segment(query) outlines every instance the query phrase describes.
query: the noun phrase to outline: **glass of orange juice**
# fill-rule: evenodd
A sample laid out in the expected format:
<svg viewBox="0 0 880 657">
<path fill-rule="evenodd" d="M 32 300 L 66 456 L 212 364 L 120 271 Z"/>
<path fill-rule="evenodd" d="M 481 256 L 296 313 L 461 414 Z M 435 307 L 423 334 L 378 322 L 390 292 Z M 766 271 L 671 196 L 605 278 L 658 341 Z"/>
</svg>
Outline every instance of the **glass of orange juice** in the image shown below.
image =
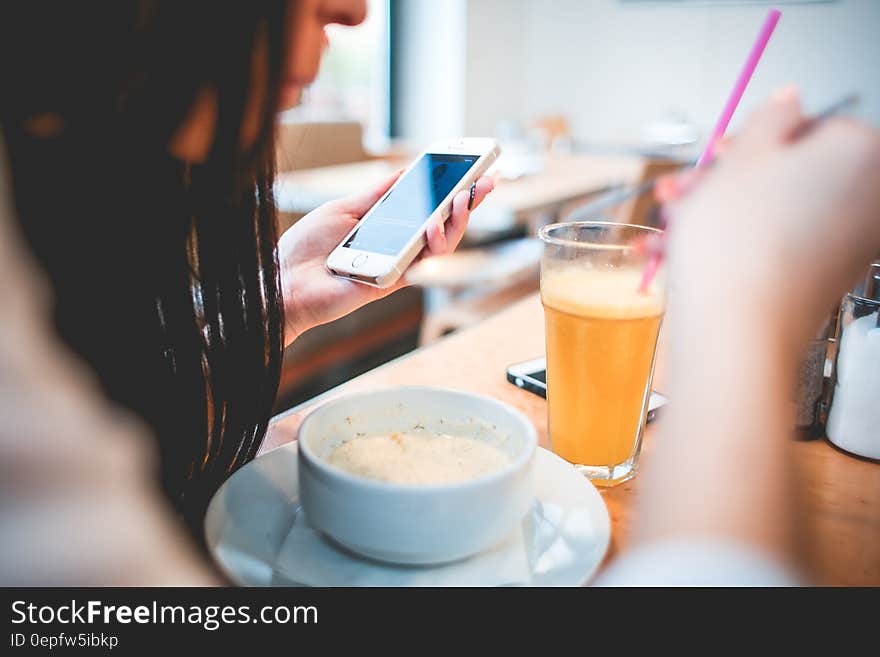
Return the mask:
<svg viewBox="0 0 880 657">
<path fill-rule="evenodd" d="M 649 399 L 657 341 L 664 310 L 663 271 L 659 272 L 645 293 L 638 289 L 648 257 L 632 246 L 639 238 L 662 232 L 648 227 L 599 221 L 553 224 L 543 227 L 539 234 L 544 243 L 541 271 L 541 295 L 545 313 L 549 431 L 552 451 L 574 465 L 597 485 L 614 486 L 636 475 Z"/>
</svg>

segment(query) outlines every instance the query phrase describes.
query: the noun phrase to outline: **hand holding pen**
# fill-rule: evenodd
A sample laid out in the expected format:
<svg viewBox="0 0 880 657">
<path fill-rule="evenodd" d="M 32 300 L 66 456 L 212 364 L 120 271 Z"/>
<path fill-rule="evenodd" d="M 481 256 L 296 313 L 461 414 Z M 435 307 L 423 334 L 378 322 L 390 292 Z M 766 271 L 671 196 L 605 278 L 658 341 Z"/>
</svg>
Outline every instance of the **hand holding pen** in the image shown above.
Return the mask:
<svg viewBox="0 0 880 657">
<path fill-rule="evenodd" d="M 783 91 L 755 112 L 735 138 L 719 145 L 717 164 L 702 170 L 690 170 L 659 179 L 654 194 L 663 205 L 669 226 L 662 239 L 637 245 L 647 253 L 668 253 L 670 288 L 682 304 L 705 309 L 733 306 L 744 316 L 767 318 L 773 326 L 784 326 L 781 342 L 793 348 L 810 336 L 834 303 L 880 249 L 880 131 L 856 121 L 834 116 L 853 102 L 834 104 L 838 109 L 807 118 L 802 113 L 796 91 L 790 89 Z"/>
<path fill-rule="evenodd" d="M 615 205 L 633 196 L 649 192 L 653 193 L 655 199 L 661 206 L 661 217 L 664 223 L 663 228 L 668 228 L 674 204 L 689 195 L 714 167 L 714 163 L 706 167 L 688 167 L 669 174 L 663 175 L 632 187 L 625 191 L 616 193 L 617 198 Z M 829 105 L 821 111 L 809 117 L 802 117 L 790 127 L 790 131 L 782 137 L 782 143 L 792 143 L 804 138 L 824 121 L 843 114 L 857 105 L 860 100 L 858 94 L 850 94 Z M 652 254 L 662 254 L 666 238 L 665 234 L 658 237 L 650 236 L 637 245 L 639 249 Z M 714 147 L 714 158 L 722 158 L 729 150 L 737 138 L 731 136 L 719 138 Z M 771 102 L 780 103 L 797 100 L 797 91 L 790 87 L 779 91 Z M 778 142 L 778 138 L 774 136 L 773 141 Z M 776 129 L 770 126 L 771 131 Z"/>
</svg>

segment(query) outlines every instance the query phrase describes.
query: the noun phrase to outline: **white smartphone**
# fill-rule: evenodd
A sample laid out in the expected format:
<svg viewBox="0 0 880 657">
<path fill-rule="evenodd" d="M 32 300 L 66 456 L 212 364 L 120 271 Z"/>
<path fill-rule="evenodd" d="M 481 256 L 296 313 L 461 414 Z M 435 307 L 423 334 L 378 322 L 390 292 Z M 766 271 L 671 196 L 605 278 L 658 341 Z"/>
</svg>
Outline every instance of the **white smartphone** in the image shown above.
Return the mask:
<svg viewBox="0 0 880 657">
<path fill-rule="evenodd" d="M 533 360 L 522 362 L 509 366 L 507 370 L 507 380 L 516 386 L 542 397 L 546 398 L 547 394 L 546 373 L 546 358 L 538 358 Z M 656 391 L 652 391 L 649 401 L 649 405 L 646 422 L 653 421 L 660 409 L 668 403 L 668 397 Z"/>
<path fill-rule="evenodd" d="M 463 138 L 432 144 L 414 161 L 381 199 L 370 209 L 353 229 L 328 256 L 326 265 L 331 274 L 381 288 L 390 287 L 399 279 L 426 244 L 425 233 L 431 222 L 445 221 L 449 216 L 453 199 L 459 191 L 470 188 L 498 157 L 500 150 L 498 143 L 491 138 Z"/>
</svg>

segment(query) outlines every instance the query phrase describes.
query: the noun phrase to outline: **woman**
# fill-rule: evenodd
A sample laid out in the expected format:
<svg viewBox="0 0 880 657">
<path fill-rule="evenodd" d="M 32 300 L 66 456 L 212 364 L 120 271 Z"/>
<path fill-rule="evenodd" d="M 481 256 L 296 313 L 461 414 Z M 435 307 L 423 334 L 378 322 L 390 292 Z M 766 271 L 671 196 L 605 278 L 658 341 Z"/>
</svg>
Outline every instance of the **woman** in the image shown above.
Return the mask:
<svg viewBox="0 0 880 657">
<path fill-rule="evenodd" d="M 880 246 L 880 133 L 838 118 L 798 140 L 791 136 L 803 121 L 796 99 L 787 95 L 761 110 L 705 180 L 678 202 L 671 231 L 670 274 L 675 293 L 669 315 L 669 394 L 676 400 L 663 423 L 644 487 L 634 543 L 600 578 L 600 584 L 797 584 L 795 536 L 798 500 L 790 485 L 788 401 L 799 352 L 829 307 Z M 0 581 L 6 584 L 202 584 L 216 581 L 204 562 L 181 537 L 151 487 L 143 431 L 104 400 L 84 372 L 48 331 L 38 273 L 10 225 L 4 174 L 0 178 L 0 344 L 0 499 L 12 501 L 0 507 Z"/>
<path fill-rule="evenodd" d="M 389 293 L 330 277 L 322 264 L 329 251 L 395 180 L 363 196 L 324 205 L 278 238 L 271 186 L 274 172 L 274 116 L 298 102 L 302 88 L 316 78 L 327 24 L 356 25 L 365 18 L 365 0 L 266 0 L 244 3 L 184 3 L 143 1 L 52 5 L 50 22 L 41 3 L 32 3 L 17 16 L 5 16 L 2 126 L 8 149 L 16 211 L 29 245 L 48 274 L 56 298 L 55 319 L 61 337 L 95 370 L 108 397 L 139 414 L 159 441 L 163 490 L 197 534 L 207 502 L 222 480 L 257 454 L 277 391 L 283 347 L 303 332 Z M 466 194 L 459 195 L 447 225 L 429 228 L 427 252 L 437 254 L 452 251 L 461 239 L 469 215 Z M 474 206 L 492 189 L 491 179 L 479 181 Z"/>
<path fill-rule="evenodd" d="M 70 343 L 90 359 L 110 395 L 124 399 L 154 426 L 168 430 L 162 445 L 167 489 L 189 481 L 168 465 L 193 465 L 186 474 L 205 491 L 253 451 L 252 440 L 230 453 L 230 431 L 256 415 L 254 441 L 260 432 L 262 395 L 235 396 L 238 371 L 253 381 L 277 376 L 282 291 L 289 317 L 285 337 L 343 313 L 378 294 L 325 276 L 322 257 L 378 194 L 327 206 L 280 239 L 280 266 L 262 259 L 266 181 L 255 175 L 260 194 L 229 195 L 214 206 L 201 184 L 240 172 L 229 162 L 241 160 L 237 129 L 226 135 L 221 102 L 180 102 L 188 111 L 184 124 L 217 122 L 210 150 L 195 131 L 168 129 L 169 142 L 133 138 L 126 112 L 107 111 L 100 120 L 75 115 L 78 103 L 32 84 L 35 100 L 18 99 L 2 120 L 15 135 L 17 201 L 31 214 L 22 222 L 59 292 L 58 320 Z M 670 277 L 676 291 L 670 315 L 670 396 L 681 401 L 670 408 L 647 480 L 635 547 L 604 575 L 602 583 L 782 583 L 795 581 L 785 567 L 793 562 L 793 496 L 788 488 L 786 406 L 798 353 L 814 327 L 864 263 L 880 249 L 880 137 L 875 130 L 837 118 L 796 139 L 804 120 L 796 100 L 789 92 L 760 111 L 716 168 L 678 206 L 671 230 Z M 149 486 L 145 432 L 101 399 L 94 385 L 47 331 L 37 273 L 7 220 L 5 176 L 0 176 L 0 398 L 0 498 L 14 501 L 0 507 L 0 580 L 5 583 L 184 584 L 212 582 L 212 574 L 181 538 Z M 144 224 L 142 242 L 119 253 L 114 221 L 121 213 L 158 221 L 166 218 L 150 194 L 131 198 L 106 183 L 135 186 L 103 157 L 115 147 L 110 137 L 76 153 L 66 140 L 82 146 L 109 127 L 103 121 L 123 121 L 112 137 L 140 145 L 155 171 L 188 174 L 186 227 Z M 352 3 L 300 3 L 292 20 L 301 44 L 318 43 L 327 14 L 301 12 Z M 431 229 L 431 252 L 455 245 L 467 216 L 460 198 L 443 244 L 442 230 Z M 230 239 L 235 222 L 216 226 L 201 218 L 206 207 L 227 220 L 252 201 L 256 220 Z M 183 422 L 206 428 L 207 443 L 184 450 Z M 67 192 L 74 198 L 41 199 L 33 177 L 39 164 L 51 175 L 43 194 Z M 173 395 L 186 395 L 185 383 L 198 382 L 196 398 L 205 408 L 195 411 Z M 136 396 L 139 386 L 174 407 L 165 413 Z M 73 241 L 70 254 L 47 238 L 56 229 Z M 201 165 L 165 159 L 167 145 Z M 112 324 L 109 329 L 75 312 L 84 307 Z M 65 182 L 62 173 L 93 184 L 83 191 Z M 164 230 L 184 243 L 169 247 L 155 235 Z M 34 157 L 43 148 L 53 158 L 67 157 L 66 166 Z M 247 23 L 241 15 L 236 25 L 265 26 L 265 13 Z M 82 221 L 95 247 L 70 228 Z M 34 214 L 54 204 L 60 212 L 70 203 L 76 212 Z M 212 160 L 220 142 L 235 156 Z M 97 172 L 76 170 L 82 162 L 100 166 Z M 124 361 L 109 363 L 100 346 Z M 108 341 L 80 333 L 86 325 Z M 66 276 L 95 288 L 76 289 Z M 87 214 L 93 203 L 103 223 Z M 256 282 L 246 275 L 256 261 Z M 150 298 L 149 311 L 134 301 Z M 110 44 L 91 42 L 103 53 Z M 49 226 L 31 225 L 39 216 Z"/>
</svg>

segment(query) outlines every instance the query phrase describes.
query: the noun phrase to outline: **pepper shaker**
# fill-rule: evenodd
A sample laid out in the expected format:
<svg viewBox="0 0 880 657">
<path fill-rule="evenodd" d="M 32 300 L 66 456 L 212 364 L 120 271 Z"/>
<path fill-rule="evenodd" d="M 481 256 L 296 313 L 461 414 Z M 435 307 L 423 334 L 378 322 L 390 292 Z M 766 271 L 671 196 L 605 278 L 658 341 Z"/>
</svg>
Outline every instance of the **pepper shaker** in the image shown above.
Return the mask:
<svg viewBox="0 0 880 657">
<path fill-rule="evenodd" d="M 800 363 L 794 396 L 795 424 L 805 438 L 812 439 L 822 437 L 823 397 L 825 391 L 825 367 L 828 354 L 832 328 L 832 323 L 830 315 L 819 331 L 809 343 Z"/>
</svg>

